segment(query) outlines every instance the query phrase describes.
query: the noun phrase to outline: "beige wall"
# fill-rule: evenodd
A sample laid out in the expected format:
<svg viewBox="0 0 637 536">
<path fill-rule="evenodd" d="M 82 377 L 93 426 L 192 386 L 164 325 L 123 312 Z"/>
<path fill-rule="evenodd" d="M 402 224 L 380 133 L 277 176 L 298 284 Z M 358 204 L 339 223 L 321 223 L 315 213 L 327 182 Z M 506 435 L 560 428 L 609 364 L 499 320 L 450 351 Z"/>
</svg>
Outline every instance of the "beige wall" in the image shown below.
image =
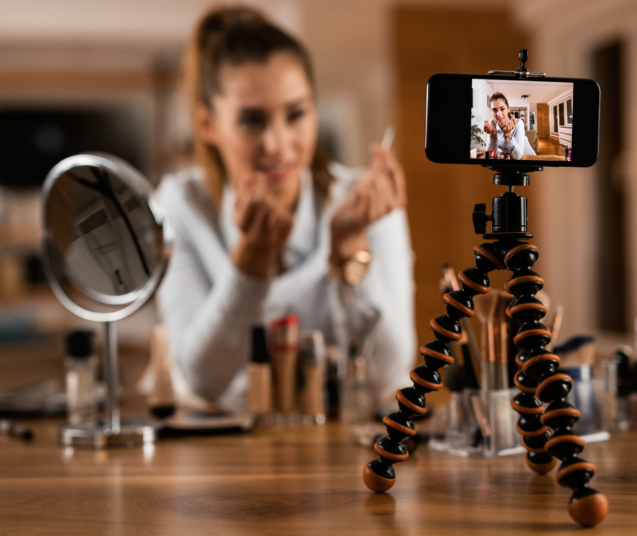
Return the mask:
<svg viewBox="0 0 637 536">
<path fill-rule="evenodd" d="M 628 150 L 618 172 L 625 184 L 627 195 L 628 234 L 626 248 L 629 264 L 627 271 L 628 275 L 637 273 L 637 153 L 634 149 L 637 145 L 637 2 L 630 0 L 539 0 L 532 2 L 515 4 L 517 18 L 535 32 L 536 48 L 531 52 L 529 66 L 533 70 L 546 71 L 548 75 L 576 77 L 592 77 L 590 55 L 594 49 L 619 37 L 625 40 L 627 45 L 626 70 L 626 137 Z M 594 173 L 592 169 L 545 170 L 531 178 L 531 182 L 539 191 L 544 212 L 540 221 L 534 223 L 538 244 L 541 249 L 543 277 L 547 280 L 547 290 L 567 307 L 563 327 L 563 337 L 579 333 L 595 333 L 595 294 L 591 288 L 595 280 L 596 220 L 594 197 Z M 637 314 L 637 286 L 630 282 L 627 288 L 631 319 Z"/>
</svg>

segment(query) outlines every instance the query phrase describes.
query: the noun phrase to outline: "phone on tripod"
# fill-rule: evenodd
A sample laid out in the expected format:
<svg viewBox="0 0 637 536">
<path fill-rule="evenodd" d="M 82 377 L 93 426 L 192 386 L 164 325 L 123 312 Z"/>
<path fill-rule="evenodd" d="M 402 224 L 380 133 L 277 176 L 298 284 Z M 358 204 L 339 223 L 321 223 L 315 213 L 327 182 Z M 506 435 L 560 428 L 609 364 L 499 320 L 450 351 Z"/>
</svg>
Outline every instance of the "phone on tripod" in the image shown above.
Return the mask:
<svg viewBox="0 0 637 536">
<path fill-rule="evenodd" d="M 429 78 L 427 88 L 425 151 L 428 158 L 437 163 L 477 164 L 502 169 L 523 166 L 548 166 L 585 167 L 593 165 L 598 159 L 599 141 L 600 88 L 595 81 L 587 79 L 559 78 L 523 78 L 507 75 L 482 75 L 437 73 Z"/>
</svg>

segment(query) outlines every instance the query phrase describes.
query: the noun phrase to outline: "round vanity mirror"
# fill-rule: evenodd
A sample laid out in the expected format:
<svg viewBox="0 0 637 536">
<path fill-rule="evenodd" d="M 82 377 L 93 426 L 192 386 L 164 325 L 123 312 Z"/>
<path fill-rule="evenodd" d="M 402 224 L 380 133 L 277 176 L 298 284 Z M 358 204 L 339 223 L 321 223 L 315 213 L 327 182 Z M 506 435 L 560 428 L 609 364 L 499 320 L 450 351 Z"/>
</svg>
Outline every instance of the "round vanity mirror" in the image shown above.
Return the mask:
<svg viewBox="0 0 637 536">
<path fill-rule="evenodd" d="M 162 211 L 153 199 L 151 186 L 141 174 L 125 162 L 113 156 L 102 154 L 81 154 L 63 160 L 53 168 L 46 178 L 43 189 L 43 263 L 47 277 L 57 297 L 73 313 L 87 320 L 105 323 L 104 374 L 106 386 L 106 407 L 103 421 L 87 425 L 61 428 L 60 438 L 63 445 L 102 447 L 112 445 L 129 445 L 154 441 L 155 431 L 153 423 L 142 419 L 119 419 L 118 397 L 116 322 L 128 316 L 141 307 L 153 294 L 165 271 L 170 252 L 170 232 Z"/>
</svg>

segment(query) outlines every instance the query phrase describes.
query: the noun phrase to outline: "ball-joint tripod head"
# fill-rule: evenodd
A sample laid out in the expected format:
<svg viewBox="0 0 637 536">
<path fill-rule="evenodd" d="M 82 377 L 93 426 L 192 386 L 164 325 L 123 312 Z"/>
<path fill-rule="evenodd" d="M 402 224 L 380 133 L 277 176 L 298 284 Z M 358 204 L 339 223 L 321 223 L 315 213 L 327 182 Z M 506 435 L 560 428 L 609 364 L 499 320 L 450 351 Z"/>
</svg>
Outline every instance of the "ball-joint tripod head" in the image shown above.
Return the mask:
<svg viewBox="0 0 637 536">
<path fill-rule="evenodd" d="M 508 237 L 515 239 L 533 238 L 533 235 L 527 232 L 527 199 L 518 195 L 513 191 L 515 186 L 528 186 L 530 181 L 528 172 L 542 170 L 542 166 L 521 166 L 517 168 L 509 168 L 505 171 L 500 171 L 494 175 L 493 184 L 507 186 L 507 191 L 501 195 L 492 199 L 492 214 L 487 214 L 486 204 L 475 204 L 472 220 L 476 234 L 482 234 L 484 238 L 491 238 L 500 239 Z M 492 233 L 486 234 L 488 221 L 492 221 Z M 489 168 L 497 171 L 497 169 L 489 166 Z"/>
</svg>

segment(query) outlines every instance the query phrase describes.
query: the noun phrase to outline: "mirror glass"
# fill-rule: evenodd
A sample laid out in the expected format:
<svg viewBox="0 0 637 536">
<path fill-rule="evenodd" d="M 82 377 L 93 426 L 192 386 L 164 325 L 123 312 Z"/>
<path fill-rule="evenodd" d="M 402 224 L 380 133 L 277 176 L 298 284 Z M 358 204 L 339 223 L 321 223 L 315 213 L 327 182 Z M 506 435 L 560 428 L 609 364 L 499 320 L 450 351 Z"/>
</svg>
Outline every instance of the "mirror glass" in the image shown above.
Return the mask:
<svg viewBox="0 0 637 536">
<path fill-rule="evenodd" d="M 43 208 L 45 268 L 55 290 L 60 291 L 78 307 L 87 308 L 85 297 L 99 304 L 119 306 L 147 299 L 154 289 L 164 270 L 167 251 L 162 215 L 152 199 L 152 189 L 142 175 L 123 161 L 107 155 L 78 155 L 63 161 L 52 170 L 45 183 Z M 91 307 L 92 311 L 106 313 L 105 308 Z"/>
</svg>

